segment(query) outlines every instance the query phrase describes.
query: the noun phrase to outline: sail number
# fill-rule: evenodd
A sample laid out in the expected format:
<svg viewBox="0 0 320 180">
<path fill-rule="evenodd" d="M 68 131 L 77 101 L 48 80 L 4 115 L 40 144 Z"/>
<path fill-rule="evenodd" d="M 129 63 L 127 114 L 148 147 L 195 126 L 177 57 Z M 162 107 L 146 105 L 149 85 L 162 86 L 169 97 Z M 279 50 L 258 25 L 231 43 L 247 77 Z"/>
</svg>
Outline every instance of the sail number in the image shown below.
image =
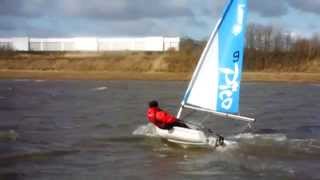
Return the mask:
<svg viewBox="0 0 320 180">
<path fill-rule="evenodd" d="M 233 54 L 233 62 L 235 63 L 239 61 L 240 56 L 240 52 L 239 51 L 235 51 Z"/>
<path fill-rule="evenodd" d="M 239 85 L 238 78 L 240 74 L 239 69 L 239 65 L 238 63 L 240 59 L 240 53 L 239 51 L 235 51 L 233 54 L 233 59 L 234 67 L 233 69 L 229 68 L 220 68 L 220 72 L 222 75 L 224 81 L 222 82 L 220 82 L 219 89 L 219 97 L 221 101 L 221 107 L 226 110 L 228 110 L 231 108 L 233 100 L 233 94 L 238 91 L 239 87 Z"/>
</svg>

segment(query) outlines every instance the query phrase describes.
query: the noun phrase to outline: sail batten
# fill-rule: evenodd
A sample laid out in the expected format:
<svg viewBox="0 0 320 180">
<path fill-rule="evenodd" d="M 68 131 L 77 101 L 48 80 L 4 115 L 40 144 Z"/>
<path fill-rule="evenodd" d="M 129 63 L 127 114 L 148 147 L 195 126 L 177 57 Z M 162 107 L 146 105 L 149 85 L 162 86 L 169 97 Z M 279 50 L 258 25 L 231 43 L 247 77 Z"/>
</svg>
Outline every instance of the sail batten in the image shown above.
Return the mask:
<svg viewBox="0 0 320 180">
<path fill-rule="evenodd" d="M 194 72 L 182 102 L 182 107 L 186 105 L 199 108 L 203 110 L 211 111 L 219 113 L 238 113 L 239 105 L 239 97 L 240 85 L 244 47 L 244 35 L 247 12 L 247 0 L 230 0 L 224 11 L 222 18 L 218 22 L 214 30 L 211 34 L 207 44 L 201 56 L 195 71 Z M 181 107 L 177 116 L 180 116 L 182 108 Z"/>
</svg>

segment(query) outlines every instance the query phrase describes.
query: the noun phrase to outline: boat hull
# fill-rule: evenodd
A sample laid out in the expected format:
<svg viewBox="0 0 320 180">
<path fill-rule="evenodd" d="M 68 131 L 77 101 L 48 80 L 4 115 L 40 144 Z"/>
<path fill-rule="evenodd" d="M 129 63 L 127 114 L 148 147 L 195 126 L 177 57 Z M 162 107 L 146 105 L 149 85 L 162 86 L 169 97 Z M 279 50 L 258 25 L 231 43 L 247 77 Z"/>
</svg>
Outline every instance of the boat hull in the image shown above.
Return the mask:
<svg viewBox="0 0 320 180">
<path fill-rule="evenodd" d="M 216 146 L 217 138 L 212 136 L 208 137 L 202 130 L 195 129 L 191 129 L 179 127 L 174 127 L 170 130 L 162 129 L 155 127 L 156 129 L 157 135 L 161 137 L 162 138 L 169 140 L 168 141 L 181 144 L 192 145 L 204 146 L 205 145 L 212 145 Z"/>
</svg>

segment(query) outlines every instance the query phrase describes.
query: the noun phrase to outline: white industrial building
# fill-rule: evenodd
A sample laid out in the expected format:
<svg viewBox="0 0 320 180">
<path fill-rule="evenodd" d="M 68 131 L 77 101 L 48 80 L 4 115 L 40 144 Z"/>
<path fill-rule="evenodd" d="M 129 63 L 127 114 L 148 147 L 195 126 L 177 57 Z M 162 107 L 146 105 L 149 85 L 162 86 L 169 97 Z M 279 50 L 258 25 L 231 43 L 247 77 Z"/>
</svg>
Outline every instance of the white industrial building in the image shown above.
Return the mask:
<svg viewBox="0 0 320 180">
<path fill-rule="evenodd" d="M 90 51 L 94 52 L 113 51 L 147 51 L 156 52 L 167 51 L 171 49 L 178 51 L 180 43 L 180 37 L 143 37 L 129 38 L 131 37 L 123 38 L 106 38 L 86 37 L 64 38 L 37 38 L 19 37 L 17 38 L 0 38 L 0 48 L 9 48 L 18 51 Z"/>
<path fill-rule="evenodd" d="M 0 48 L 9 49 L 11 49 L 19 51 L 29 51 L 29 38 L 25 37 L 16 37 L 14 38 L 0 38 Z"/>
</svg>

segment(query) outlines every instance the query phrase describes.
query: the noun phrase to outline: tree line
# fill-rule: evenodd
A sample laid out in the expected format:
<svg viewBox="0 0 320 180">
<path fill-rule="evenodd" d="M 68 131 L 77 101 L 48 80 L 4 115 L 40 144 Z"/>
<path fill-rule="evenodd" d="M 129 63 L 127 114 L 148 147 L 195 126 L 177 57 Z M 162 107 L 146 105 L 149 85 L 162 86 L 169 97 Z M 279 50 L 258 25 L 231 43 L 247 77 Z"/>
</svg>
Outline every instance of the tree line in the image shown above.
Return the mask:
<svg viewBox="0 0 320 180">
<path fill-rule="evenodd" d="M 279 71 L 307 71 L 311 68 L 315 68 L 311 66 L 319 66 L 320 58 L 320 39 L 319 34 L 315 34 L 310 37 L 304 37 L 296 35 L 292 33 L 288 33 L 278 28 L 270 26 L 265 26 L 254 24 L 250 24 L 247 31 L 246 36 L 246 50 L 245 54 L 246 58 L 245 64 L 244 66 L 246 70 L 265 70 L 270 71 L 274 70 Z"/>
<path fill-rule="evenodd" d="M 249 24 L 246 34 L 245 59 L 244 64 L 244 70 L 251 71 L 301 71 L 301 72 L 320 70 L 320 37 L 318 33 L 310 37 L 299 36 L 292 33 L 288 33 L 278 28 L 271 26 L 266 26 L 255 24 Z M 186 53 L 198 58 L 200 57 L 201 51 L 204 47 L 207 41 L 196 41 L 188 38 L 181 41 L 181 53 Z"/>
</svg>

